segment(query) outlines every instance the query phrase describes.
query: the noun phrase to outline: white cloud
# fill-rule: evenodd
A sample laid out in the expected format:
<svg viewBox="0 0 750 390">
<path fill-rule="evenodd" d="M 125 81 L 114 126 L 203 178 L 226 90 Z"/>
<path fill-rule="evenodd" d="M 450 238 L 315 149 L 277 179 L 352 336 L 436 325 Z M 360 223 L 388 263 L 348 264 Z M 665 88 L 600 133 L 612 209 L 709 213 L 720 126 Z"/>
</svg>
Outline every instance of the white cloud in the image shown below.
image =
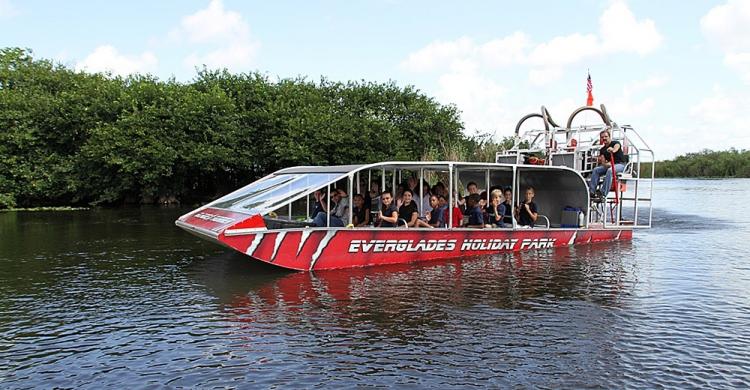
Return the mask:
<svg viewBox="0 0 750 390">
<path fill-rule="evenodd" d="M 714 7 L 705 15 L 701 18 L 700 23 L 703 32 L 707 37 L 720 46 L 723 50 L 732 52 L 745 51 L 750 50 L 750 2 L 743 0 L 731 0 L 724 4 Z"/>
<path fill-rule="evenodd" d="M 207 7 L 182 18 L 180 26 L 169 33 L 169 38 L 174 41 L 181 42 L 187 42 L 201 47 L 188 55 L 183 61 L 186 66 L 192 67 L 204 65 L 213 68 L 221 68 L 225 67 L 234 70 L 245 70 L 253 64 L 260 46 L 259 42 L 252 37 L 249 26 L 240 13 L 225 9 L 221 0 L 212 0 Z"/>
<path fill-rule="evenodd" d="M 559 67 L 554 67 L 550 68 L 531 69 L 529 72 L 529 80 L 532 85 L 538 86 L 542 86 L 558 80 L 562 77 L 563 73 L 562 69 Z"/>
<path fill-rule="evenodd" d="M 591 34 L 584 35 L 576 33 L 571 35 L 556 37 L 547 42 L 539 44 L 530 52 L 527 62 L 531 65 L 538 66 L 563 65 L 572 64 L 597 55 L 599 48 L 599 40 L 595 35 Z"/>
<path fill-rule="evenodd" d="M 18 15 L 19 13 L 18 9 L 12 4 L 10 0 L 0 0 L 0 19 L 4 19 L 13 17 Z"/>
<path fill-rule="evenodd" d="M 245 38 L 249 36 L 249 27 L 242 17 L 240 13 L 232 11 L 224 10 L 221 0 L 212 0 L 206 9 L 199 10 L 193 14 L 182 18 L 180 27 L 171 32 L 172 36 L 176 38 L 185 38 L 192 43 L 199 43 L 228 41 L 232 41 L 239 37 Z"/>
<path fill-rule="evenodd" d="M 689 141 L 683 150 L 675 150 L 675 155 L 706 148 L 716 150 L 726 150 L 730 145 L 740 149 L 750 149 L 750 133 L 746 132 L 747 124 L 750 120 L 750 114 L 742 107 L 747 107 L 750 102 L 750 96 L 746 93 L 729 93 L 719 86 L 714 86 L 712 94 L 701 99 L 689 109 L 690 121 L 677 136 L 682 137 Z M 665 146 L 670 143 L 664 142 Z"/>
<path fill-rule="evenodd" d="M 469 36 L 449 41 L 434 41 L 407 56 L 400 64 L 403 70 L 419 73 L 433 73 L 437 77 L 438 87 L 435 93 L 440 101 L 455 104 L 461 110 L 466 129 L 470 133 L 476 129 L 502 129 L 503 135 L 509 135 L 518 120 L 520 109 L 510 95 L 526 95 L 529 91 L 517 91 L 513 93 L 502 83 L 497 80 L 499 75 L 517 74 L 519 70 L 527 72 L 529 85 L 539 87 L 551 84 L 563 78 L 567 68 L 596 59 L 604 59 L 614 54 L 624 54 L 645 55 L 657 49 L 664 40 L 651 19 L 637 19 L 623 1 L 614 1 L 599 15 L 597 32 L 577 32 L 552 38 L 542 42 L 534 42 L 530 35 L 521 31 L 479 43 Z M 623 115 L 632 114 L 642 115 L 653 111 L 657 100 L 640 92 L 645 89 L 657 87 L 665 83 L 666 79 L 655 78 L 628 86 L 616 105 L 622 108 Z M 560 115 L 571 112 L 585 101 L 585 86 L 581 78 L 581 100 L 577 103 L 570 99 L 550 107 L 556 121 L 563 125 L 567 118 Z M 522 112 L 540 112 L 538 106 Z M 597 120 L 582 114 L 582 120 Z M 540 95 L 540 99 L 551 99 L 546 95 Z"/>
<path fill-rule="evenodd" d="M 696 120 L 705 124 L 721 124 L 725 125 L 732 122 L 738 113 L 737 97 L 731 97 L 719 86 L 713 87 L 713 94 L 700 100 L 699 102 L 690 108 L 690 115 Z"/>
<path fill-rule="evenodd" d="M 638 20 L 623 1 L 614 1 L 602 14 L 599 20 L 599 33 L 576 33 L 555 37 L 547 41 L 535 44 L 526 33 L 518 31 L 505 37 L 494 39 L 484 43 L 477 43 L 467 36 L 453 41 L 435 41 L 409 55 L 401 64 L 402 69 L 417 72 L 425 72 L 449 68 L 457 61 L 470 60 L 488 69 L 506 66 L 531 66 L 529 78 L 535 85 L 543 85 L 559 79 L 563 73 L 564 67 L 604 56 L 621 53 L 630 53 L 645 55 L 654 51 L 661 45 L 663 39 L 652 20 L 648 19 Z"/>
<path fill-rule="evenodd" d="M 98 47 L 82 61 L 76 64 L 76 69 L 91 72 L 112 72 L 113 74 L 125 76 L 137 72 L 151 72 L 155 71 L 158 61 L 155 55 L 148 51 L 136 56 L 127 56 L 118 52 L 116 48 L 110 45 L 103 45 Z"/>
<path fill-rule="evenodd" d="M 624 52 L 633 52 L 642 55 L 655 51 L 660 45 L 663 39 L 652 20 L 648 19 L 638 21 L 623 1 L 616 1 L 601 15 L 600 22 L 601 48 L 603 52 L 609 53 Z"/>
<path fill-rule="evenodd" d="M 253 63 L 257 49 L 257 46 L 251 43 L 241 42 L 236 42 L 228 46 L 221 47 L 203 55 L 192 53 L 182 62 L 187 66 L 192 67 L 204 65 L 210 68 L 214 68 L 243 69 Z"/>
<path fill-rule="evenodd" d="M 719 86 L 714 86 L 711 93 L 697 100 L 683 109 L 679 108 L 666 117 L 658 117 L 656 110 L 671 110 L 669 105 L 658 105 L 657 99 L 648 95 L 656 89 L 669 83 L 668 79 L 660 77 L 653 77 L 646 80 L 634 82 L 623 88 L 623 95 L 613 100 L 607 107 L 610 114 L 615 113 L 614 121 L 621 117 L 627 119 L 628 123 L 633 124 L 638 132 L 654 150 L 657 160 L 671 159 L 677 156 L 703 149 L 725 150 L 732 146 L 741 149 L 750 149 L 750 134 L 746 130 L 746 125 L 750 120 L 750 114 L 743 110 L 750 102 L 750 96 L 746 93 L 732 93 Z M 640 116 L 646 120 L 629 121 Z M 627 123 L 618 121 L 621 125 Z"/>
<path fill-rule="evenodd" d="M 506 89 L 488 77 L 478 72 L 478 66 L 469 62 L 454 65 L 454 70 L 439 77 L 438 84 L 437 98 L 442 101 L 455 103 L 462 112 L 462 118 L 467 130 L 480 130 L 484 131 L 508 126 L 510 118 L 507 108 Z"/>
<path fill-rule="evenodd" d="M 631 94 L 650 89 L 657 88 L 661 87 L 665 85 L 669 82 L 669 78 L 665 76 L 653 76 L 645 80 L 637 81 L 632 83 L 624 87 L 624 94 Z"/>
<path fill-rule="evenodd" d="M 531 40 L 525 33 L 517 31 L 503 38 L 491 40 L 482 45 L 478 49 L 478 53 L 485 63 L 490 66 L 504 66 L 524 62 L 526 58 L 525 52 L 531 44 Z"/>
<path fill-rule="evenodd" d="M 612 119 L 618 122 L 618 118 L 623 118 L 629 121 L 644 117 L 650 116 L 656 107 L 656 99 L 649 94 L 654 90 L 664 86 L 669 82 L 669 78 L 664 76 L 654 76 L 647 79 L 632 82 L 625 85 L 622 89 L 621 95 L 613 98 L 607 99 L 608 103 L 607 105 L 610 115 L 617 114 Z"/>
<path fill-rule="evenodd" d="M 470 38 L 462 37 L 457 40 L 445 42 L 443 41 L 436 41 L 413 53 L 402 63 L 402 67 L 411 71 L 420 72 L 428 71 L 436 69 L 449 63 L 469 56 L 476 51 L 476 45 Z"/>
<path fill-rule="evenodd" d="M 735 70 L 746 83 L 750 84 L 750 51 L 746 52 L 736 53 L 731 52 L 726 54 L 724 60 L 725 65 L 734 70 Z"/>
<path fill-rule="evenodd" d="M 724 52 L 724 64 L 738 73 L 746 83 L 750 84 L 750 2 L 745 0 L 731 0 L 726 3 L 712 8 L 700 21 L 702 31 L 710 41 L 718 46 Z"/>
</svg>

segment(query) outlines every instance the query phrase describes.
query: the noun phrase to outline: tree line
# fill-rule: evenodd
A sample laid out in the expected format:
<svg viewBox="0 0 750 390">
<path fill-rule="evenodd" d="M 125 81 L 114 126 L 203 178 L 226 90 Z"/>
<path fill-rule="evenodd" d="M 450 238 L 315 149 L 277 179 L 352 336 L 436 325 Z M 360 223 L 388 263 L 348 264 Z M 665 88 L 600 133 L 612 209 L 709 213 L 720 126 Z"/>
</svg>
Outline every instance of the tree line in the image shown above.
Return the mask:
<svg viewBox="0 0 750 390">
<path fill-rule="evenodd" d="M 699 152 L 681 155 L 672 160 L 662 161 L 657 162 L 655 168 L 655 176 L 660 178 L 679 177 L 734 178 L 750 178 L 750 150 L 739 150 L 732 148 L 726 151 L 721 151 L 703 150 Z M 641 171 L 644 175 L 651 170 L 651 164 L 642 164 Z"/>
<path fill-rule="evenodd" d="M 232 74 L 224 70 L 200 69 L 191 81 L 160 80 L 152 76 L 136 74 L 126 77 L 81 72 L 46 59 L 35 58 L 30 50 L 15 48 L 0 49 L 0 208 L 32 206 L 143 203 L 205 200 L 230 191 L 278 169 L 295 165 L 324 165 L 365 163 L 387 160 L 439 159 L 444 157 L 493 159 L 498 145 L 486 137 L 465 137 L 459 111 L 452 105 L 442 105 L 411 86 L 399 87 L 394 82 L 378 83 L 364 81 L 341 83 L 323 79 L 315 83 L 304 78 L 271 80 L 261 73 Z"/>
<path fill-rule="evenodd" d="M 390 160 L 439 160 L 494 161 L 495 152 L 513 144 L 509 136 L 498 143 L 486 135 L 465 136 L 457 107 L 441 104 L 411 86 L 401 87 L 393 83 L 312 81 L 302 78 L 272 80 L 258 72 L 233 74 L 225 70 L 200 69 L 191 81 L 160 80 L 150 75 L 117 76 L 85 73 L 43 58 L 35 58 L 29 49 L 5 48 L 0 49 L 0 208 L 170 202 L 195 202 L 214 198 L 281 168 L 296 165 L 324 165 L 366 163 Z M 703 151 L 656 164 L 656 177 L 750 177 L 750 151 L 731 150 L 721 152 Z"/>
</svg>

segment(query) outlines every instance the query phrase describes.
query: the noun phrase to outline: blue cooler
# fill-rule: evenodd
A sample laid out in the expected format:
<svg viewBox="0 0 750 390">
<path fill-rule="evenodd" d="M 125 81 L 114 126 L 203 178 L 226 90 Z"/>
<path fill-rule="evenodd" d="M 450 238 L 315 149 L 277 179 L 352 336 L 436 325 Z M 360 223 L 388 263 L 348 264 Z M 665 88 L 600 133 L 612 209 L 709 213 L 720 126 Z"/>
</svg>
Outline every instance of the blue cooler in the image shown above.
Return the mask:
<svg viewBox="0 0 750 390">
<path fill-rule="evenodd" d="M 581 218 L 583 212 L 580 208 L 576 208 L 568 206 L 563 209 L 561 219 L 561 228 L 575 228 L 582 227 L 581 222 L 585 218 Z"/>
</svg>

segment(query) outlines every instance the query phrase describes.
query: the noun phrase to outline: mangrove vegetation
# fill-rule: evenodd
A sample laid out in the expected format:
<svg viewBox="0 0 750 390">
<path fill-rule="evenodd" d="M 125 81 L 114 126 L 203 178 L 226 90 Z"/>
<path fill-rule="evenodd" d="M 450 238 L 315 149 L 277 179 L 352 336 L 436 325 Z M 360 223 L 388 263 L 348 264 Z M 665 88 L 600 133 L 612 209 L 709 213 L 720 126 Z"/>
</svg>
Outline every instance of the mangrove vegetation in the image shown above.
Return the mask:
<svg viewBox="0 0 750 390">
<path fill-rule="evenodd" d="M 163 81 L 149 75 L 116 76 L 84 73 L 46 59 L 36 59 L 28 49 L 0 48 L 0 208 L 193 201 L 215 197 L 284 167 L 295 165 L 323 165 L 361 163 L 399 159 L 407 160 L 457 158 L 492 160 L 499 146 L 487 137 L 465 137 L 457 107 L 442 105 L 412 87 L 400 87 L 394 83 L 310 81 L 304 78 L 272 80 L 260 73 L 233 74 L 226 71 L 203 69 L 189 82 Z"/>
</svg>

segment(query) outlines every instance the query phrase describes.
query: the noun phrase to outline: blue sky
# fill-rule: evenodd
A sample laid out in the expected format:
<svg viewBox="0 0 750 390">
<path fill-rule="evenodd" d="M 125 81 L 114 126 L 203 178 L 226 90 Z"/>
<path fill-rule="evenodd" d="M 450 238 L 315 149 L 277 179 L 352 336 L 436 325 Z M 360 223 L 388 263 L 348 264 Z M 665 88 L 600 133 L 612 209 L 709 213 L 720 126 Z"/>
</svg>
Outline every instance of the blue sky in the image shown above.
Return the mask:
<svg viewBox="0 0 750 390">
<path fill-rule="evenodd" d="M 30 47 L 37 54 L 89 72 L 110 71 L 117 74 L 142 72 L 189 81 L 195 74 L 195 66 L 225 67 L 236 72 L 259 71 L 273 77 L 306 76 L 311 79 L 393 81 L 400 85 L 413 85 L 444 104 L 455 104 L 461 111 L 467 134 L 487 131 L 499 137 L 510 135 L 519 117 L 546 105 L 558 122 L 564 122 L 571 111 L 585 103 L 585 77 L 590 68 L 594 86 L 595 104 L 605 103 L 615 122 L 634 125 L 655 150 L 659 159 L 708 148 L 719 150 L 731 147 L 750 149 L 750 89 L 750 1 L 555 1 L 519 2 L 467 1 L 463 3 L 426 1 L 386 1 L 254 2 L 223 0 L 188 1 L 66 2 L 0 0 L 0 46 Z M 593 123 L 594 117 L 582 117 L 582 122 Z"/>
</svg>

